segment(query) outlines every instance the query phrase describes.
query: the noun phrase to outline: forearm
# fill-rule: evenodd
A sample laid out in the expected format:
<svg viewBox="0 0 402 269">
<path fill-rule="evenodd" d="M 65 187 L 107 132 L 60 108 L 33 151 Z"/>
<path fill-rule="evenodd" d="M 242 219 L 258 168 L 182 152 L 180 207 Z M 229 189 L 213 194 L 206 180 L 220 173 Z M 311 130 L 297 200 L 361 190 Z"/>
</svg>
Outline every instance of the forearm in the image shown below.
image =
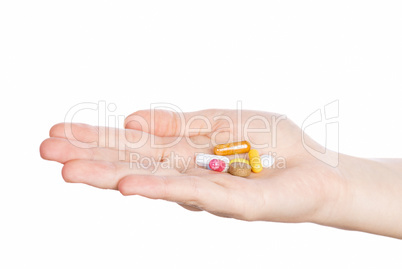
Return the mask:
<svg viewBox="0 0 402 269">
<path fill-rule="evenodd" d="M 322 224 L 345 229 L 355 230 L 399 238 L 402 239 L 402 159 L 375 159 L 371 160 L 341 155 L 340 157 L 339 170 L 345 183 L 338 200 L 329 212 L 328 217 Z"/>
</svg>

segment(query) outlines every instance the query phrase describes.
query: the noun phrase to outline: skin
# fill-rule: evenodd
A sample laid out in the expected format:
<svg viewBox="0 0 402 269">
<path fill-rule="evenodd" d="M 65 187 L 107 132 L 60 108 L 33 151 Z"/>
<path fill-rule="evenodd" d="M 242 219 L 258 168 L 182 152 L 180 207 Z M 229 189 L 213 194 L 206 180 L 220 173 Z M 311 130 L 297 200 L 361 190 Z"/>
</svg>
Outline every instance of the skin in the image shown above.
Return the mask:
<svg viewBox="0 0 402 269">
<path fill-rule="evenodd" d="M 53 126 L 50 131 L 50 137 L 41 143 L 40 150 L 42 158 L 63 163 L 62 176 L 66 182 L 83 183 L 99 188 L 119 190 L 123 195 L 138 195 L 153 199 L 160 199 L 175 202 L 189 210 L 203 210 L 218 216 L 250 221 L 301 222 L 310 222 L 344 229 L 362 231 L 402 239 L 402 159 L 380 159 L 372 160 L 353 157 L 329 151 L 318 159 L 308 152 L 305 145 L 317 151 L 324 152 L 324 148 L 307 136 L 302 140 L 302 130 L 292 122 L 281 115 L 258 111 L 242 111 L 240 117 L 237 110 L 209 110 L 180 114 L 162 110 L 142 110 L 134 113 L 126 118 L 124 130 L 78 124 L 63 123 Z M 274 166 L 259 173 L 253 173 L 246 179 L 197 167 L 194 163 L 196 153 L 213 153 L 213 145 L 246 140 L 262 154 L 274 154 L 277 161 Z M 155 161 L 153 165 L 146 167 L 140 164 L 143 158 Z M 185 161 L 177 163 L 177 155 Z M 141 146 L 134 143 L 144 141 Z M 151 140 L 155 141 L 158 146 L 153 145 Z"/>
</svg>

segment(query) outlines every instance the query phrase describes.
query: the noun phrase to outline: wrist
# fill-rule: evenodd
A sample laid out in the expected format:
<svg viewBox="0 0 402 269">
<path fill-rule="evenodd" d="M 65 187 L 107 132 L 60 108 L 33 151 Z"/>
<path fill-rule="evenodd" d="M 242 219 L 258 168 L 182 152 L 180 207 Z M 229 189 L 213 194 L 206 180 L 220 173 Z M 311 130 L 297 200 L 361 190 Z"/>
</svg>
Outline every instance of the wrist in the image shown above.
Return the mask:
<svg viewBox="0 0 402 269">
<path fill-rule="evenodd" d="M 337 181 L 339 184 L 337 192 L 336 199 L 330 200 L 325 206 L 319 219 L 317 219 L 316 223 L 349 230 L 355 230 L 395 237 L 402 238 L 402 231 L 401 227 L 402 219 L 402 214 L 400 209 L 402 188 L 402 172 L 397 170 L 395 164 L 382 160 L 374 160 L 354 157 L 341 154 L 339 157 L 339 165 L 337 169 L 339 177 Z"/>
</svg>

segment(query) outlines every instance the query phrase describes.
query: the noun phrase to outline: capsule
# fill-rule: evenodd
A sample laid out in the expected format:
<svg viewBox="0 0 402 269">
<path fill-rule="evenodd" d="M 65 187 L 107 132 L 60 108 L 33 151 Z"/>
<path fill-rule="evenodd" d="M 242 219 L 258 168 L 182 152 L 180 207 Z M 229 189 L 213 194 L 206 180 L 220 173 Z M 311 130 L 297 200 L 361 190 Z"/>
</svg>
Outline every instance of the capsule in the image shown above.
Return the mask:
<svg viewBox="0 0 402 269">
<path fill-rule="evenodd" d="M 209 164 L 209 169 L 214 171 L 221 172 L 226 172 L 228 169 L 228 164 L 222 160 L 216 159 L 212 159 Z"/>
<path fill-rule="evenodd" d="M 263 167 L 261 161 L 260 156 L 257 150 L 256 149 L 252 149 L 248 152 L 251 168 L 252 168 L 252 172 L 257 173 L 261 172 L 263 169 Z"/>
<path fill-rule="evenodd" d="M 229 163 L 229 158 L 225 157 L 226 156 L 221 156 L 209 154 L 200 153 L 196 155 L 196 163 L 197 165 L 208 169 L 209 167 L 209 162 L 210 164 L 211 160 L 216 159 L 224 161 L 227 165 L 228 167 Z"/>
<path fill-rule="evenodd" d="M 230 164 L 228 172 L 231 174 L 235 176 L 244 177 L 248 177 L 251 173 L 251 167 L 249 164 L 241 162 L 232 162 L 234 163 Z"/>
<path fill-rule="evenodd" d="M 236 154 L 245 153 L 249 152 L 250 148 L 250 146 L 249 142 L 245 141 L 242 141 L 238 142 L 223 144 L 219 144 L 214 147 L 214 154 L 223 156 L 226 155 L 231 155 Z"/>
<path fill-rule="evenodd" d="M 236 158 L 231 160 L 230 160 L 229 164 L 231 164 L 235 162 L 239 162 L 248 164 L 249 165 L 250 165 L 249 160 L 242 158 Z"/>
</svg>

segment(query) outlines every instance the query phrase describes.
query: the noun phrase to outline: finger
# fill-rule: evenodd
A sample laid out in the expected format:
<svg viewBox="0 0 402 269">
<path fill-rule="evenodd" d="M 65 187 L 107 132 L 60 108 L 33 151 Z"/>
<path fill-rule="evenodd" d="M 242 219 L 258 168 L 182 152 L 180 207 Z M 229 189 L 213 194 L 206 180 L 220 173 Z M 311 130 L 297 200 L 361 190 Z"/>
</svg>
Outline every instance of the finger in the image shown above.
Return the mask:
<svg viewBox="0 0 402 269">
<path fill-rule="evenodd" d="M 233 181 L 233 184 L 228 183 L 224 185 L 216 184 L 215 181 L 222 181 L 216 179 L 211 175 L 207 177 L 191 176 L 163 176 L 147 175 L 141 176 L 135 175 L 131 175 L 119 180 L 118 189 L 123 195 L 139 195 L 153 199 L 161 199 L 175 202 L 181 205 L 188 206 L 204 210 L 216 215 L 224 217 L 232 217 L 240 219 L 256 219 L 256 210 L 261 210 L 261 202 L 258 196 L 258 189 L 252 184 L 247 184 L 247 180 L 241 179 Z M 220 175 L 215 177 L 229 178 L 232 176 L 226 175 Z"/>
<path fill-rule="evenodd" d="M 120 152 L 115 149 L 104 148 L 94 147 L 89 143 L 81 143 L 77 141 L 73 145 L 68 139 L 52 137 L 47 139 L 43 141 L 40 147 L 40 154 L 42 158 L 47 160 L 56 161 L 60 163 L 64 163 L 71 160 L 78 159 L 95 160 L 112 161 L 110 162 L 119 161 L 123 161 L 130 160 L 130 152 L 128 151 Z"/>
<path fill-rule="evenodd" d="M 96 146 L 98 146 L 99 138 L 99 132 L 101 131 L 98 127 L 85 124 L 77 123 L 57 123 L 50 129 L 49 134 L 50 137 L 66 138 L 66 139 L 79 141 L 85 143 L 92 143 Z"/>
<path fill-rule="evenodd" d="M 103 147 L 118 147 L 120 142 L 125 142 L 133 144 L 141 142 L 144 143 L 152 139 L 152 140 L 156 142 L 160 142 L 160 138 L 135 130 L 130 130 L 95 126 L 85 124 L 75 123 L 60 123 L 55 125 L 50 129 L 49 136 L 54 137 L 65 138 L 70 140 L 94 144 L 92 145 Z"/>
<path fill-rule="evenodd" d="M 182 205 L 195 207 L 201 209 L 210 208 L 216 199 L 220 199 L 223 188 L 220 186 L 204 178 L 196 176 L 189 176 L 185 175 L 179 176 L 136 175 L 135 175 L 131 175 L 121 179 L 118 185 L 118 190 L 124 195 L 139 195 L 153 199 L 161 199 L 178 203 Z"/>
<path fill-rule="evenodd" d="M 141 165 L 129 163 L 121 162 L 94 161 L 90 160 L 70 160 L 72 161 L 66 162 L 62 170 L 62 176 L 66 182 L 75 183 L 84 183 L 96 187 L 106 189 L 117 189 L 117 185 L 120 179 L 126 176 L 135 174 L 136 175 L 157 175 L 161 176 L 166 175 L 180 175 L 180 173 L 173 169 L 166 169 L 159 168 L 154 165 L 147 167 L 141 167 Z"/>
<path fill-rule="evenodd" d="M 188 206 L 180 204 L 177 204 L 180 206 L 190 211 L 198 211 L 196 212 L 200 211 L 204 211 L 201 209 L 197 208 L 193 206 Z"/>
<path fill-rule="evenodd" d="M 156 136 L 136 130 L 108 128 L 98 128 L 90 125 L 82 124 L 61 123 L 56 125 L 51 128 L 50 133 L 51 138 L 55 138 L 64 139 L 71 144 L 61 148 L 52 149 L 52 143 L 46 141 L 43 148 L 49 152 L 55 154 L 47 158 L 57 158 L 52 160 L 63 162 L 76 158 L 90 159 L 88 156 L 93 155 L 91 159 L 112 161 L 134 161 L 142 158 L 149 157 L 157 160 L 172 159 L 177 157 L 186 159 L 191 158 L 190 162 L 194 163 L 194 152 L 210 153 L 212 147 L 210 139 L 205 136 L 181 137 L 162 137 Z M 73 145 L 79 148 L 88 148 L 86 152 L 73 149 Z M 61 153 L 66 151 L 72 154 L 64 155 Z M 103 149 L 113 149 L 114 151 L 101 150 Z"/>
<path fill-rule="evenodd" d="M 177 155 L 169 155 L 162 160 L 159 158 L 154 158 L 141 155 L 135 152 L 125 151 L 121 151 L 114 149 L 107 148 L 93 147 L 86 143 L 81 143 L 80 146 L 73 144 L 67 139 L 51 137 L 43 141 L 40 147 L 40 154 L 43 159 L 48 160 L 55 161 L 63 164 L 69 161 L 78 159 L 85 160 L 95 160 L 113 162 L 127 162 L 135 164 L 139 163 L 144 165 L 157 164 L 166 167 L 175 168 L 181 171 L 187 171 L 195 166 L 194 159 L 190 152 L 188 156 Z"/>
<path fill-rule="evenodd" d="M 216 131 L 217 127 L 225 130 L 230 127 L 229 121 L 225 124 L 218 126 L 216 123 L 225 118 L 222 114 L 226 111 L 220 110 L 206 110 L 193 112 L 181 113 L 165 110 L 140 110 L 128 116 L 125 120 L 125 128 L 142 131 L 155 135 L 163 137 L 191 136 L 204 135 L 209 135 L 211 132 Z"/>
<path fill-rule="evenodd" d="M 143 156 L 148 156 L 157 159 L 163 158 L 165 153 L 170 154 L 169 147 L 179 143 L 180 139 L 168 137 L 160 137 L 156 136 L 136 130 L 120 129 L 104 127 L 97 127 L 85 124 L 67 123 L 59 123 L 52 127 L 50 131 L 50 137 L 55 137 L 68 139 L 73 144 L 88 143 L 94 147 L 102 147 L 116 149 L 121 152 L 126 150 L 138 153 Z M 180 151 L 180 148 L 176 148 L 175 151 Z"/>
</svg>

